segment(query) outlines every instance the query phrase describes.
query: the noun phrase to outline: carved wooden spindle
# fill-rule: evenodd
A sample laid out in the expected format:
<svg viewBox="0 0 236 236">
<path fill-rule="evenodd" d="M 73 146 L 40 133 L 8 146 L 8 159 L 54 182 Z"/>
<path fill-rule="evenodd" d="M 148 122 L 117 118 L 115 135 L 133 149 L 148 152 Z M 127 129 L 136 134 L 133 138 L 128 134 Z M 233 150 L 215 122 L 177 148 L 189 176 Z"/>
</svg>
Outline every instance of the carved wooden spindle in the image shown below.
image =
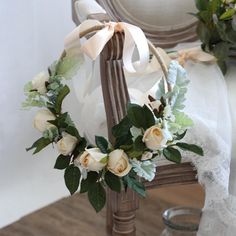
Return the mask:
<svg viewBox="0 0 236 236">
<path fill-rule="evenodd" d="M 114 139 L 111 132 L 112 127 L 120 121 L 125 116 L 127 103 L 130 101 L 123 70 L 122 58 L 123 42 L 123 33 L 116 33 L 106 46 L 101 54 L 100 60 L 101 74 L 101 80 L 106 113 L 108 128 L 108 134 L 110 142 L 114 144 Z M 107 192 L 107 232 L 109 236 L 135 236 L 135 212 L 138 207 L 138 197 L 132 190 L 128 190 L 127 193 L 123 192 L 119 194 L 108 189 Z"/>
</svg>

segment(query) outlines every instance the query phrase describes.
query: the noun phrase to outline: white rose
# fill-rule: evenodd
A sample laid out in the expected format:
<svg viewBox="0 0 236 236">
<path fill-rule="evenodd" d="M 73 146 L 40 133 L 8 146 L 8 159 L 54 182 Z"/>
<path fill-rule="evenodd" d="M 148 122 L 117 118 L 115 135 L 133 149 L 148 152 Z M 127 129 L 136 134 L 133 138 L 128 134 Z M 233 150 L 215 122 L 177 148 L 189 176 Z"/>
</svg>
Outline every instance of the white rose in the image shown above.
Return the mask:
<svg viewBox="0 0 236 236">
<path fill-rule="evenodd" d="M 72 153 L 72 152 L 76 146 L 77 142 L 78 142 L 77 138 L 65 132 L 62 133 L 62 138 L 57 142 L 57 146 L 58 150 L 62 155 L 67 156 Z"/>
<path fill-rule="evenodd" d="M 143 142 L 145 143 L 146 147 L 154 151 L 160 149 L 166 145 L 167 140 L 166 140 L 162 130 L 157 126 L 153 126 L 151 127 L 145 131 L 143 138 Z"/>
<path fill-rule="evenodd" d="M 52 113 L 48 110 L 39 110 L 36 114 L 36 115 L 33 122 L 33 126 L 38 130 L 41 132 L 43 132 L 52 127 L 56 127 L 48 122 L 47 121 L 51 120 L 55 120 L 55 117 L 53 113 Z"/>
<path fill-rule="evenodd" d="M 108 165 L 108 170 L 114 174 L 121 177 L 127 175 L 130 171 L 132 167 L 130 163 L 127 155 L 124 151 L 125 150 L 117 149 L 113 151 L 109 154 Z"/>
<path fill-rule="evenodd" d="M 144 161 L 149 160 L 153 157 L 153 153 L 146 151 L 142 154 L 141 160 Z"/>
<path fill-rule="evenodd" d="M 43 72 L 40 73 L 33 78 L 32 83 L 32 89 L 37 90 L 40 94 L 45 95 L 47 93 L 47 89 L 45 84 L 49 79 L 49 77 L 47 73 Z"/>
<path fill-rule="evenodd" d="M 101 162 L 102 159 L 108 156 L 107 155 L 107 154 L 102 153 L 99 148 L 89 148 L 91 149 L 86 149 L 83 153 L 83 154 L 78 157 L 80 162 L 81 166 L 90 171 L 97 171 L 97 172 L 103 169 L 106 165 L 106 164 Z"/>
<path fill-rule="evenodd" d="M 149 103 L 153 111 L 155 108 L 158 112 L 161 105 L 161 102 L 158 100 L 154 101 Z"/>
</svg>

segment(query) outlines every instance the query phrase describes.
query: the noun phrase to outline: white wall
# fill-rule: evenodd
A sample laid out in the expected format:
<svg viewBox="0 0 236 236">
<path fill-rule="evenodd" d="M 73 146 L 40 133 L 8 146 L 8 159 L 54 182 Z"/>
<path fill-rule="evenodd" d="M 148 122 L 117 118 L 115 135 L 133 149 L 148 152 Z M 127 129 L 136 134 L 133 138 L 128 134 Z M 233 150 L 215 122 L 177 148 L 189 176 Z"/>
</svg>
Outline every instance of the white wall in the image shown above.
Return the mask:
<svg viewBox="0 0 236 236">
<path fill-rule="evenodd" d="M 0 85 L 1 90 L 0 95 L 0 204 L 0 227 L 8 224 L 16 220 L 20 217 L 52 202 L 68 194 L 63 181 L 63 173 L 53 169 L 54 162 L 57 155 L 50 149 L 36 156 L 25 152 L 25 147 L 31 145 L 33 141 L 40 137 L 40 134 L 31 127 L 34 111 L 28 112 L 21 110 L 21 103 L 24 98 L 22 90 L 24 85 L 27 81 L 31 80 L 34 75 L 44 69 L 55 59 L 59 56 L 63 47 L 63 40 L 66 34 L 70 32 L 74 25 L 71 19 L 71 6 L 69 0 L 14 0 L 8 1 L 1 0 L 0 5 Z"/>
</svg>

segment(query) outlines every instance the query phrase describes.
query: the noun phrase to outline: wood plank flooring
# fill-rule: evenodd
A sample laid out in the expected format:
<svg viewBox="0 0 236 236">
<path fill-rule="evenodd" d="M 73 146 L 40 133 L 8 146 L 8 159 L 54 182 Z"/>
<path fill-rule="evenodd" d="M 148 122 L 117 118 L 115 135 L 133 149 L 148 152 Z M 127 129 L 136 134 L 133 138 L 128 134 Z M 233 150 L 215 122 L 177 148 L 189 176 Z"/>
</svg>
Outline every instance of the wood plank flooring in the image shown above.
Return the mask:
<svg viewBox="0 0 236 236">
<path fill-rule="evenodd" d="M 19 221 L 0 230 L 0 236 L 105 236 L 105 210 L 98 214 L 96 214 L 89 204 L 86 196 L 78 194 L 72 197 L 63 199 L 42 209 L 22 218 Z M 147 199 L 142 199 L 140 202 L 140 209 L 137 213 L 137 236 L 159 236 L 163 230 L 163 226 L 161 216 L 162 212 L 166 209 L 173 206 L 180 205 L 199 207 L 203 206 L 204 194 L 200 186 L 196 185 L 191 185 L 189 186 L 180 186 L 157 189 L 149 191 Z"/>
</svg>

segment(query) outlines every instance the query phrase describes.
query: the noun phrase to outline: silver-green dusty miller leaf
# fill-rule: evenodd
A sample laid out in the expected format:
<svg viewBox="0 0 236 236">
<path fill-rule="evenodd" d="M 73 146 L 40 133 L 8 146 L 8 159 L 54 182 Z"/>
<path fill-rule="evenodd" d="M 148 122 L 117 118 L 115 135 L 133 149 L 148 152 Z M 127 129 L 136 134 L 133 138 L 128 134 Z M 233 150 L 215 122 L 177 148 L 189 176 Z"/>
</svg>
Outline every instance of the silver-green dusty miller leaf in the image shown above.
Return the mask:
<svg viewBox="0 0 236 236">
<path fill-rule="evenodd" d="M 46 102 L 44 96 L 42 96 L 39 92 L 35 91 L 32 91 L 32 83 L 31 81 L 27 83 L 26 83 L 24 87 L 24 93 L 27 98 L 26 98 L 24 102 L 22 102 L 22 108 L 27 109 L 31 108 L 32 107 L 46 107 Z"/>
<path fill-rule="evenodd" d="M 78 70 L 80 66 L 81 65 L 83 60 L 83 56 L 81 55 L 75 55 L 73 56 L 68 56 L 64 57 L 61 61 L 58 62 L 57 69 L 57 74 L 64 77 L 64 78 L 68 80 L 73 78 Z"/>
<path fill-rule="evenodd" d="M 141 162 L 136 159 L 132 159 L 134 160 L 131 160 L 131 164 L 133 168 L 133 169 L 137 174 L 139 176 L 149 181 L 152 181 L 154 179 L 156 171 L 156 167 L 153 162 L 149 160 Z"/>
</svg>

